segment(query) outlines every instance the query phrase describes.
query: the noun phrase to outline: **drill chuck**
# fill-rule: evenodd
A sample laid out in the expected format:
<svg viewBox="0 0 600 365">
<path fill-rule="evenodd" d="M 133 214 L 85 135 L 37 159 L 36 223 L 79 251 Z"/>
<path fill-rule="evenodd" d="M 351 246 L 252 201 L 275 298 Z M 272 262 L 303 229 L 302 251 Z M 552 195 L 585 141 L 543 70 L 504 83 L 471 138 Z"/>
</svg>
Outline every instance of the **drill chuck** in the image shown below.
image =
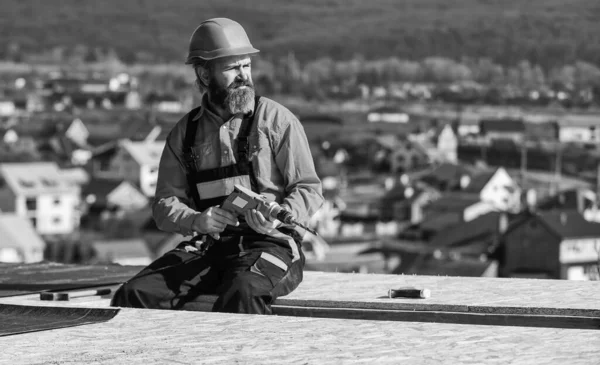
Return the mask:
<svg viewBox="0 0 600 365">
<path fill-rule="evenodd" d="M 317 235 L 317 232 L 310 228 L 302 224 L 294 217 L 292 213 L 283 208 L 278 204 L 274 202 L 270 202 L 265 206 L 266 210 L 265 212 L 261 211 L 265 216 L 271 219 L 277 219 L 285 224 L 292 224 L 300 227 L 306 230 L 315 235 Z"/>
<path fill-rule="evenodd" d="M 292 214 L 292 213 L 284 209 L 278 204 L 274 202 L 270 202 L 266 207 L 265 211 L 260 212 L 267 216 L 268 219 L 277 219 L 285 224 L 295 224 L 296 220 Z"/>
</svg>

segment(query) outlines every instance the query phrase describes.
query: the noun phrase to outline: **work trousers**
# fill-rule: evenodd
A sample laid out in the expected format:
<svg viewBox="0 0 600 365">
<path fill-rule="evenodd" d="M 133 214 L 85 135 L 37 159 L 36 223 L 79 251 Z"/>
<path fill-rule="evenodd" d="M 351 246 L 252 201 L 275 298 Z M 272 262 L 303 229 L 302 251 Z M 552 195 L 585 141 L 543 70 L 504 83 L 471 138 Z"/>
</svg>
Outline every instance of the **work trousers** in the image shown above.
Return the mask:
<svg viewBox="0 0 600 365">
<path fill-rule="evenodd" d="M 304 256 L 300 248 L 300 258 L 292 263 L 292 253 L 284 240 L 256 234 L 241 236 L 223 236 L 203 255 L 194 241 L 184 242 L 152 263 L 118 289 L 111 302 L 111 306 L 161 309 L 206 310 L 206 301 L 200 300 L 203 294 L 217 295 L 217 299 L 212 307 L 212 311 L 217 312 L 264 314 L 272 314 L 271 304 L 277 297 L 289 294 L 299 285 L 303 277 Z"/>
</svg>

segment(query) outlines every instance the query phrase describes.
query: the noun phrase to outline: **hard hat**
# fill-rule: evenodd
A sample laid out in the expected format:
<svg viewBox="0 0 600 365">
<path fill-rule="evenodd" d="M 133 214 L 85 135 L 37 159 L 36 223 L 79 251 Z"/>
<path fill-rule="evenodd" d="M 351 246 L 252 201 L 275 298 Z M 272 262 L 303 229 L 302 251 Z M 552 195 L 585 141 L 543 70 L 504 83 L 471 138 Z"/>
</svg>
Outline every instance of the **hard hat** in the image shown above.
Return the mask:
<svg viewBox="0 0 600 365">
<path fill-rule="evenodd" d="M 196 29 L 190 38 L 189 47 L 189 51 L 186 64 L 192 64 L 194 59 L 198 58 L 206 61 L 228 56 L 234 56 L 258 53 L 260 51 L 253 47 L 243 27 L 238 23 L 232 20 L 225 18 L 214 18 L 202 22 Z"/>
</svg>

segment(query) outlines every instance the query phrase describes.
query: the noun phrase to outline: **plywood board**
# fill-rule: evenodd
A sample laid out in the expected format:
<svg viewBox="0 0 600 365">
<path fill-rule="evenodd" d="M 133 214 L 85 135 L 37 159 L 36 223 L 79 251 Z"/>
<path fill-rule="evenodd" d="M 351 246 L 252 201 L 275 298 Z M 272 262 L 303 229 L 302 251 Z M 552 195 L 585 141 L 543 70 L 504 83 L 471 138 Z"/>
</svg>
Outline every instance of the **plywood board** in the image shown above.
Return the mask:
<svg viewBox="0 0 600 365">
<path fill-rule="evenodd" d="M 407 363 L 424 364 L 507 364 L 597 364 L 600 357 L 600 331 L 513 327 L 470 326 L 469 325 L 329 319 L 147 310 L 123 309 L 115 318 L 105 323 L 14 336 L 3 338 L 0 364 L 117 364 L 146 365 L 172 363 L 177 364 L 387 364 Z"/>
</svg>

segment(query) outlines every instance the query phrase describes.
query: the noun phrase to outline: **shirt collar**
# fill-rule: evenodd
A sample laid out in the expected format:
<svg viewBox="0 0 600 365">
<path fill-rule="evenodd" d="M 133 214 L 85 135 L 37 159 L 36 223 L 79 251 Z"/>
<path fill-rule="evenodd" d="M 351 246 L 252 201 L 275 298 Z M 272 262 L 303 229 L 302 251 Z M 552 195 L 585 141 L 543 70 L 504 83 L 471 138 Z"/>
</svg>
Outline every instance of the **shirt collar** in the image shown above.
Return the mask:
<svg viewBox="0 0 600 365">
<path fill-rule="evenodd" d="M 208 109 L 208 93 L 204 93 L 202 97 L 201 106 L 200 112 L 195 116 L 193 120 L 195 121 L 199 120 L 202 116 L 204 112 L 206 112 L 214 114 L 214 113 L 209 110 L 211 109 Z M 252 109 L 248 114 L 248 116 L 252 116 L 254 113 L 257 107 L 256 103 L 253 103 L 253 105 Z M 238 116 L 239 115 L 235 115 L 234 118 Z"/>
</svg>

